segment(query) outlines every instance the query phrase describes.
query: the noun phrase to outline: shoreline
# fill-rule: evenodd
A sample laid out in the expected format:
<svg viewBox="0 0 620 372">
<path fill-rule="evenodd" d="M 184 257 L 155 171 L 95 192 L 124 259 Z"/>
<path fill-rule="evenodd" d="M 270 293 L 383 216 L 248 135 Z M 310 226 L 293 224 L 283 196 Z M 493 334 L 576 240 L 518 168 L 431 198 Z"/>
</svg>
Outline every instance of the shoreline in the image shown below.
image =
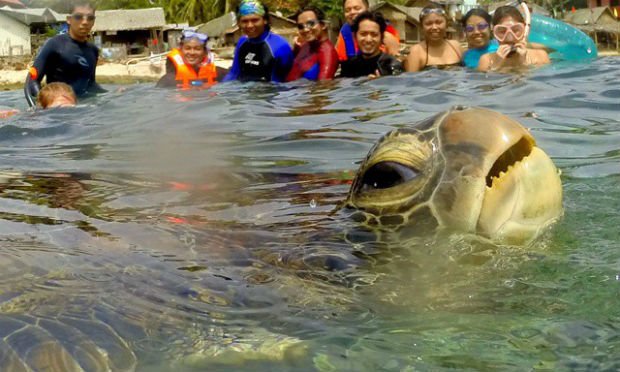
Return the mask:
<svg viewBox="0 0 620 372">
<path fill-rule="evenodd" d="M 165 59 L 154 63 L 146 62 L 142 62 L 134 64 L 104 63 L 98 65 L 96 71 L 96 79 L 98 83 L 107 84 L 131 84 L 149 82 L 157 82 L 165 72 Z M 28 73 L 26 68 L 21 70 L 0 70 L 0 91 L 14 90 L 22 89 Z M 217 67 L 229 68 L 232 64 L 232 60 L 220 59 L 216 59 L 215 63 Z"/>
<path fill-rule="evenodd" d="M 165 69 L 165 60 L 155 63 L 122 64 L 118 63 L 104 63 L 97 66 L 96 77 L 98 83 L 107 84 L 115 84 L 124 85 L 149 82 L 156 82 L 164 75 Z M 21 70 L 0 70 L 0 91 L 18 90 L 23 88 L 26 77 L 28 73 L 27 69 Z M 599 51 L 598 58 L 605 57 L 619 57 L 620 53 L 612 50 Z M 232 60 L 224 59 L 216 59 L 216 65 L 225 68 L 229 68 L 232 64 Z"/>
</svg>

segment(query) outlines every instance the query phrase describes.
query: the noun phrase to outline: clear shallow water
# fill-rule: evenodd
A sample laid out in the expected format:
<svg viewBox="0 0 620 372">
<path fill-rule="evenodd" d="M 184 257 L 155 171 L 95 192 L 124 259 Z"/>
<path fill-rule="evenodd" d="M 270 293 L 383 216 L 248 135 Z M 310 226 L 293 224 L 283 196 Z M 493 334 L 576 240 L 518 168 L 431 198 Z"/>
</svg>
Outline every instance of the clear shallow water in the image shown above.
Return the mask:
<svg viewBox="0 0 620 372">
<path fill-rule="evenodd" d="M 21 114 L 4 121 L 0 131 L 0 335 L 1 370 L 9 370 L 13 360 L 35 358 L 37 352 L 58 342 L 85 370 L 171 370 L 396 371 L 419 370 L 617 370 L 620 366 L 620 235 L 619 230 L 620 182 L 620 59 L 603 58 L 588 66 L 556 66 L 522 77 L 455 71 L 430 71 L 368 82 L 358 80 L 316 85 L 301 82 L 283 86 L 222 84 L 207 92 L 180 93 L 139 85 L 89 101 L 77 109 Z M 531 129 L 538 142 L 563 172 L 565 216 L 548 234 L 526 249 L 476 244 L 463 236 L 427 237 L 385 250 L 370 243 L 354 243 L 345 235 L 354 224 L 333 211 L 345 195 L 358 163 L 378 137 L 391 129 L 415 122 L 457 104 L 484 106 L 508 114 Z M 0 104 L 26 110 L 22 92 L 0 92 Z M 295 342 L 285 353 L 276 351 Z"/>
</svg>

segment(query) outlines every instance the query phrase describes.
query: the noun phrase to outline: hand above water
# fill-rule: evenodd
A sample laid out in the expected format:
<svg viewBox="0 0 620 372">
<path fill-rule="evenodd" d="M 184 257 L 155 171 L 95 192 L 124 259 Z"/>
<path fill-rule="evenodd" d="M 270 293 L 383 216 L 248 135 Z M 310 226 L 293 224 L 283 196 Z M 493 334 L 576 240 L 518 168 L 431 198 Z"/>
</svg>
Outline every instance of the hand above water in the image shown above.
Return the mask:
<svg viewBox="0 0 620 372">
<path fill-rule="evenodd" d="M 516 53 L 523 58 L 527 52 L 527 47 L 524 41 L 521 41 L 515 44 L 504 44 L 500 45 L 496 53 L 501 59 L 505 59 L 511 57 L 512 52 Z"/>
</svg>

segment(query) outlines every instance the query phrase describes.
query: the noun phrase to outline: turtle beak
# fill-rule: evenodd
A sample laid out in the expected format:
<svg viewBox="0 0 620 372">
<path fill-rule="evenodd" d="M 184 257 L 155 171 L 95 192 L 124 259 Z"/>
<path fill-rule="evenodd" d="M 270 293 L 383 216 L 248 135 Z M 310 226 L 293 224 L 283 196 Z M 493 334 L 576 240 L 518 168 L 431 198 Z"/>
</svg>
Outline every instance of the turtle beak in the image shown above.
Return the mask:
<svg viewBox="0 0 620 372">
<path fill-rule="evenodd" d="M 531 154 L 533 149 L 536 145 L 534 139 L 529 135 L 525 135 L 513 145 L 511 146 L 496 159 L 486 176 L 486 183 L 487 187 L 491 188 L 494 180 L 499 178 L 499 177 L 507 172 L 518 163 Z"/>
<path fill-rule="evenodd" d="M 481 108 L 458 108 L 447 114 L 441 125 L 440 136 L 447 162 L 445 181 L 454 180 L 439 186 L 437 194 L 448 204 L 442 208 L 448 212 L 442 218 L 448 226 L 455 226 L 467 231 L 475 232 L 499 242 L 522 244 L 529 241 L 539 234 L 539 230 L 556 220 L 561 212 L 562 189 L 558 171 L 548 155 L 539 148 L 529 131 L 517 122 L 502 114 Z"/>
</svg>

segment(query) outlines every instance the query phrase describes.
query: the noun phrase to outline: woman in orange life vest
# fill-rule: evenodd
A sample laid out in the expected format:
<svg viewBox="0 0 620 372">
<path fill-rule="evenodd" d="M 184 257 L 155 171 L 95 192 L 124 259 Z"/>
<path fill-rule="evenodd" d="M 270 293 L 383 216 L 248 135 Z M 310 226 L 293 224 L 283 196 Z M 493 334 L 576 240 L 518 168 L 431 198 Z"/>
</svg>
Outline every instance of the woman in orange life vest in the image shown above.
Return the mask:
<svg viewBox="0 0 620 372">
<path fill-rule="evenodd" d="M 345 19 L 346 23 L 341 28 L 336 44 L 336 50 L 338 54 L 339 61 L 342 62 L 360 54 L 359 49 L 351 28 L 357 15 L 370 9 L 368 0 L 343 0 L 343 6 Z M 388 24 L 383 39 L 382 51 L 388 54 L 398 56 L 400 52 L 400 44 L 398 32 L 392 25 Z"/>
<path fill-rule="evenodd" d="M 215 67 L 213 55 L 208 49 L 207 44 L 208 35 L 188 30 L 182 32 L 179 49 L 175 48 L 170 51 L 167 57 L 166 73 L 157 83 L 156 87 L 171 87 L 176 86 L 177 88 L 188 89 L 191 87 L 207 87 L 215 84 L 219 76 L 223 76 L 226 72 Z"/>
</svg>

